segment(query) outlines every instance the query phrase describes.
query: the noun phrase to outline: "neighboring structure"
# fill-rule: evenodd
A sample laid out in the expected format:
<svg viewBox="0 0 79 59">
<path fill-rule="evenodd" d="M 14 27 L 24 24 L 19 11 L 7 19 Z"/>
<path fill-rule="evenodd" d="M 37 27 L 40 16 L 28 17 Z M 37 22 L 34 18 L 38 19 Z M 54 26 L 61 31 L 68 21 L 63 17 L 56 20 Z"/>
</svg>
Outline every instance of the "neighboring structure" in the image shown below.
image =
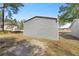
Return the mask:
<svg viewBox="0 0 79 59">
<path fill-rule="evenodd" d="M 19 30 L 18 29 L 17 25 L 11 24 L 4 24 L 4 30 L 15 31 Z M 0 30 L 2 30 L 2 24 L 0 24 Z"/>
<path fill-rule="evenodd" d="M 59 39 L 58 29 L 58 25 L 57 18 L 48 17 L 40 16 L 36 16 L 32 18 L 26 21 L 25 20 L 24 27 L 24 35 L 30 36 L 33 37 L 44 38 L 48 39 L 55 40 Z"/>
<path fill-rule="evenodd" d="M 71 31 L 70 35 L 71 33 L 71 35 L 76 37 L 79 38 L 79 19 L 75 19 L 72 23 L 70 27 Z"/>
</svg>

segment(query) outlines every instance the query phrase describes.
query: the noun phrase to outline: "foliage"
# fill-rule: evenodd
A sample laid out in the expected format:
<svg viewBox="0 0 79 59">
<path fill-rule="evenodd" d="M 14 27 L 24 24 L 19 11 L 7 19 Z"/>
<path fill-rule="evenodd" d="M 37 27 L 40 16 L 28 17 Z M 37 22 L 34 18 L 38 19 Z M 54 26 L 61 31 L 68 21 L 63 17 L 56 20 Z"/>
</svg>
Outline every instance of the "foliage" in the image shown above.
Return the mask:
<svg viewBox="0 0 79 59">
<path fill-rule="evenodd" d="M 25 6 L 23 4 L 19 3 L 3 3 L 2 12 L 2 29 L 4 32 L 4 17 L 5 19 L 4 15 L 5 17 L 5 12 L 8 12 L 8 15 L 6 15 L 10 18 L 12 18 L 13 13 L 14 14 L 17 14 L 19 10 L 19 8 Z"/>
<path fill-rule="evenodd" d="M 8 15 L 11 19 L 12 14 L 17 14 L 19 10 L 19 8 L 25 6 L 21 3 L 4 3 L 4 6 L 3 6 L 6 11 L 8 12 Z"/>
<path fill-rule="evenodd" d="M 77 3 L 67 3 L 65 4 L 61 6 L 60 5 L 59 11 L 59 15 L 60 13 L 59 18 L 59 22 L 60 24 L 64 24 L 70 22 L 72 22 L 74 20 L 72 19 L 79 18 L 79 4 Z"/>
<path fill-rule="evenodd" d="M 0 19 L 2 19 L 2 12 L 0 10 Z"/>
<path fill-rule="evenodd" d="M 17 25 L 17 20 L 15 19 L 5 19 L 5 23 L 12 24 L 13 25 Z"/>
<path fill-rule="evenodd" d="M 19 27 L 22 31 L 24 27 L 23 22 L 25 22 L 21 20 L 19 24 Z"/>
<path fill-rule="evenodd" d="M 18 20 L 15 19 L 11 20 L 11 24 L 17 25 L 17 21 Z"/>
<path fill-rule="evenodd" d="M 0 16 L 2 16 L 2 12 L 0 10 Z"/>
</svg>

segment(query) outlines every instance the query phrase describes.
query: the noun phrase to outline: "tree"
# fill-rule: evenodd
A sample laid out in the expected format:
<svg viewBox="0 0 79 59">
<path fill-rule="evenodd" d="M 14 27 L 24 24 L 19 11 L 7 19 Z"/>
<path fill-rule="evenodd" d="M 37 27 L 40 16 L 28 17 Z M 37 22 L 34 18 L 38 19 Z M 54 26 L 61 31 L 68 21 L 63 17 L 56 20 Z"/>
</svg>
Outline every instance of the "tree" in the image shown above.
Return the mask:
<svg viewBox="0 0 79 59">
<path fill-rule="evenodd" d="M 11 24 L 18 25 L 17 23 L 18 23 L 16 19 L 12 19 L 11 21 L 10 19 Z"/>
<path fill-rule="evenodd" d="M 1 10 L 0 12 L 0 16 L 2 16 Z"/>
<path fill-rule="evenodd" d="M 24 26 L 23 22 L 24 24 L 24 21 L 22 19 L 19 24 L 19 29 L 23 30 Z"/>
<path fill-rule="evenodd" d="M 67 3 L 65 4 L 61 6 L 60 5 L 59 11 L 59 15 L 60 13 L 59 18 L 59 22 L 60 24 L 64 24 L 70 22 L 72 22 L 74 20 L 72 19 L 79 18 L 79 4 L 77 3 Z"/>
<path fill-rule="evenodd" d="M 2 12 L 0 10 L 0 19 L 2 19 Z"/>
<path fill-rule="evenodd" d="M 2 12 L 2 29 L 4 32 L 4 17 L 6 10 L 8 13 L 8 17 L 11 18 L 12 16 L 12 14 L 17 14 L 19 10 L 20 7 L 25 6 L 23 4 L 19 3 L 3 3 Z"/>
<path fill-rule="evenodd" d="M 19 26 L 18 25 L 19 22 L 15 19 L 10 18 L 12 19 L 9 18 L 9 19 L 6 17 L 4 22 L 7 24 Z"/>
</svg>

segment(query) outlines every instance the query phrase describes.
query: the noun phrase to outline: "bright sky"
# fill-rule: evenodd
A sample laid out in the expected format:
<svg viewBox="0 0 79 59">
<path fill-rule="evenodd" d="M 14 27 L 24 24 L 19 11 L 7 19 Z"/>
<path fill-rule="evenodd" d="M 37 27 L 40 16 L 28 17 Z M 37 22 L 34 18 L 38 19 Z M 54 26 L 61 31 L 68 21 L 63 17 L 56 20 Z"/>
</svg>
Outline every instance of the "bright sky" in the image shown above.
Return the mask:
<svg viewBox="0 0 79 59">
<path fill-rule="evenodd" d="M 58 15 L 59 7 L 63 4 L 57 3 L 27 3 L 23 5 L 25 6 L 19 9 L 21 10 L 17 13 L 19 14 L 14 15 L 14 19 L 15 18 L 18 20 L 25 19 L 26 20 L 34 16 L 48 16 L 57 17 Z"/>
</svg>

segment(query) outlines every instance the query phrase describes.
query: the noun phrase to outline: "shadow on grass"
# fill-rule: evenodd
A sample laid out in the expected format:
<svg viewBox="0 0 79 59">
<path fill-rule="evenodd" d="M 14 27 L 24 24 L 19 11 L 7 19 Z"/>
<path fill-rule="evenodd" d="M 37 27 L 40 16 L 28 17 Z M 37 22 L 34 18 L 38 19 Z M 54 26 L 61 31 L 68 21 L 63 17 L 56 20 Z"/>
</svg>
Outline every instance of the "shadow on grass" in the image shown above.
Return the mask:
<svg viewBox="0 0 79 59">
<path fill-rule="evenodd" d="M 42 55 L 43 52 L 41 50 L 43 49 L 40 47 L 35 45 L 31 45 L 29 41 L 25 40 L 25 39 L 20 41 L 16 41 L 16 38 L 0 38 L 0 56 L 34 56 L 32 55 L 38 56 Z M 36 53 L 36 51 L 37 51 L 37 52 Z"/>
<path fill-rule="evenodd" d="M 65 39 L 77 40 L 79 40 L 79 38 L 77 38 L 73 36 L 68 34 L 69 33 L 60 32 L 59 35 L 60 36 L 64 38 Z"/>
<path fill-rule="evenodd" d="M 3 52 L 4 51 L 13 46 L 16 44 L 16 38 L 10 37 L 3 37 L 5 38 L 0 38 L 0 56 Z"/>
</svg>

